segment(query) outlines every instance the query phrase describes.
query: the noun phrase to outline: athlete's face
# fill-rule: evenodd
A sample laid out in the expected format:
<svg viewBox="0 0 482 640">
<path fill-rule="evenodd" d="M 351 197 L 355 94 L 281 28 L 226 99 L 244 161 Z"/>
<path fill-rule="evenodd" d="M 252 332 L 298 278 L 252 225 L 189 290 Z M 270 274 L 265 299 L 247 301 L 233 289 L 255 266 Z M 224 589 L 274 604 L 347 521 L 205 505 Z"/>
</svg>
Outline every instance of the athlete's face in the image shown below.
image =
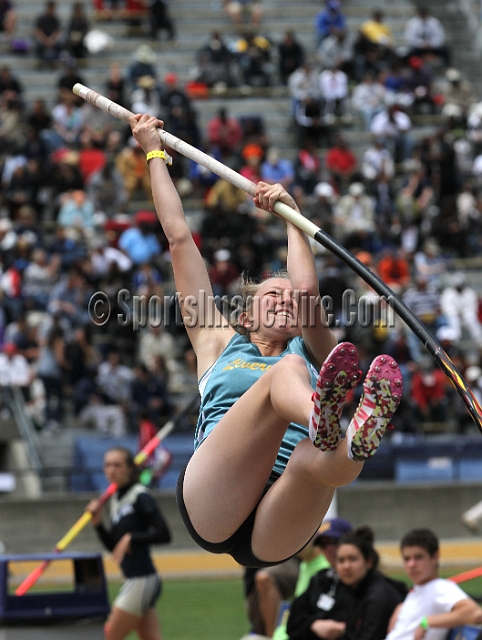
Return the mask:
<svg viewBox="0 0 482 640">
<path fill-rule="evenodd" d="M 299 333 L 298 318 L 298 309 L 291 283 L 287 278 L 270 278 L 262 283 L 259 287 L 248 313 L 249 319 L 252 324 L 252 330 L 264 334 L 268 337 L 272 336 L 277 338 L 284 335 L 288 339 Z"/>
<path fill-rule="evenodd" d="M 131 478 L 131 470 L 127 464 L 125 454 L 121 451 L 114 450 L 106 452 L 104 459 L 104 472 L 107 479 L 110 483 L 115 483 L 119 488 L 129 483 Z"/>
<path fill-rule="evenodd" d="M 423 548 L 419 546 L 407 546 L 402 549 L 402 557 L 405 571 L 414 585 L 422 585 L 432 580 L 438 576 L 439 552 L 432 556 Z"/>
<path fill-rule="evenodd" d="M 353 588 L 357 587 L 364 578 L 371 567 L 373 563 L 366 560 L 358 547 L 352 544 L 342 544 L 337 548 L 336 561 L 336 571 L 339 576 L 341 581 L 348 586 Z"/>
</svg>

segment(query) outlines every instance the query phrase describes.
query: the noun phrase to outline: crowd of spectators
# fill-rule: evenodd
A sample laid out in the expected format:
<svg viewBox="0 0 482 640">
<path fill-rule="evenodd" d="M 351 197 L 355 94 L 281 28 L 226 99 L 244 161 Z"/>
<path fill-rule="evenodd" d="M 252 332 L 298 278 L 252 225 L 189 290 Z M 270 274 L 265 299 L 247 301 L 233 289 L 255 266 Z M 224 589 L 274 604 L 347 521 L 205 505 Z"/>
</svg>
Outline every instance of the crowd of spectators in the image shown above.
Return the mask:
<svg viewBox="0 0 482 640">
<path fill-rule="evenodd" d="M 450 259 L 479 256 L 482 239 L 481 154 L 482 111 L 469 82 L 451 66 L 442 25 L 422 7 L 406 24 L 405 42 L 397 44 L 380 9 L 360 24 L 356 32 L 348 27 L 341 2 L 329 0 L 314 22 L 312 48 L 288 30 L 276 44 L 258 1 L 247 14 L 250 28 L 232 38 L 214 30 L 193 61 L 193 82 L 183 83 L 174 72 L 163 73 L 154 46 L 142 43 L 124 68 L 112 63 L 103 82 L 106 95 L 135 112 L 149 112 L 164 119 L 167 130 L 230 166 L 252 181 L 281 182 L 294 196 L 304 214 L 342 243 L 391 287 L 438 338 L 461 370 L 480 371 L 482 338 L 478 295 L 460 273 L 450 273 Z M 4 357 L 0 362 L 0 377 L 21 387 L 38 429 L 47 432 L 68 424 L 64 407 L 70 407 L 79 420 L 115 434 L 137 431 L 142 407 L 159 424 L 175 409 L 177 395 L 196 391 L 196 363 L 177 314 L 167 242 L 154 216 L 146 160 L 127 127 L 75 97 L 70 88 L 85 74 L 77 62 L 92 54 L 83 42 L 90 26 L 81 3 L 73 3 L 70 25 L 61 25 L 51 0 L 34 21 L 35 54 L 42 64 L 57 65 L 56 86 L 52 104 L 25 101 L 21 79 L 6 65 L 0 71 L 1 218 L 0 223 L 0 336 Z M 356 342 L 367 365 L 374 353 L 387 352 L 397 358 L 405 374 L 405 398 L 396 418 L 398 431 L 421 432 L 450 418 L 460 432 L 470 427 L 449 383 L 435 371 L 422 346 L 365 283 L 316 244 L 321 293 L 331 297 L 333 328 L 341 338 Z M 256 209 L 244 192 L 173 151 L 172 174 L 182 198 L 192 198 L 198 213 L 192 217 L 192 230 L 206 260 L 218 296 L 236 294 L 241 271 L 258 278 L 281 267 L 286 251 L 282 221 Z M 269 113 L 237 116 L 226 101 L 202 129 L 192 90 L 202 84 L 209 88 L 285 86 L 290 109 L 288 122 L 295 155 L 276 147 L 270 138 Z M 96 291 L 106 292 L 112 314 L 106 322 L 89 319 L 89 302 Z M 344 291 L 352 287 L 376 322 L 362 323 L 358 301 L 353 324 Z M 434 133 L 418 140 L 413 129 L 416 117 L 435 115 Z M 370 139 L 361 153 L 350 144 L 352 129 L 368 132 Z M 242 19 L 245 3 L 228 2 L 225 8 L 235 22 Z M 118 10 L 120 3 L 104 3 L 97 11 Z M 472 342 L 470 353 L 462 348 L 464 339 Z M 158 326 L 145 326 L 154 313 Z M 175 25 L 171 22 L 167 37 L 175 37 Z M 470 380 L 475 390 L 482 378 Z"/>
</svg>

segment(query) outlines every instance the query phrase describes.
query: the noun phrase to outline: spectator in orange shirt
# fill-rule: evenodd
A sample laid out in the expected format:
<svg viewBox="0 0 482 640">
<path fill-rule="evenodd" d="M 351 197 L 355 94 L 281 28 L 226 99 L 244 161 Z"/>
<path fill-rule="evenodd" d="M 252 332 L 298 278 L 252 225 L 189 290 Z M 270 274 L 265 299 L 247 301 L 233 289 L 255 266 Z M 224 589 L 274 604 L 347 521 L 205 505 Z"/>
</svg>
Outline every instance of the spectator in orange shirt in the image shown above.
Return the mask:
<svg viewBox="0 0 482 640">
<path fill-rule="evenodd" d="M 339 134 L 336 139 L 335 145 L 328 150 L 326 155 L 325 162 L 326 167 L 330 173 L 332 181 L 335 183 L 339 192 L 347 187 L 351 180 L 357 168 L 357 158 L 349 148 L 346 138 L 343 135 Z"/>
<path fill-rule="evenodd" d="M 411 278 L 409 265 L 407 261 L 404 257 L 402 249 L 391 247 L 386 249 L 378 264 L 378 270 L 379 276 L 395 293 L 399 293 L 402 289 L 409 285 Z"/>
</svg>

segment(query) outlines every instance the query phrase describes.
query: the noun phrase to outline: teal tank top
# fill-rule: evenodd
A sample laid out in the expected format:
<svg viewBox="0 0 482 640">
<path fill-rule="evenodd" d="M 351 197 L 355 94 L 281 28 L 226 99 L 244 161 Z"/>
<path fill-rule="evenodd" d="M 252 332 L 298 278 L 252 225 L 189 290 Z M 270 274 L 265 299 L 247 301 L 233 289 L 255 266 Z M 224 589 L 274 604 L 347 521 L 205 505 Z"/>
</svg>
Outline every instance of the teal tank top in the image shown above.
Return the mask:
<svg viewBox="0 0 482 640">
<path fill-rule="evenodd" d="M 262 356 L 257 346 L 253 344 L 244 336 L 236 334 L 230 341 L 215 363 L 208 369 L 199 381 L 199 389 L 201 398 L 200 409 L 195 435 L 195 449 L 205 439 L 229 409 L 256 381 L 266 371 L 287 354 L 297 354 L 304 358 L 311 377 L 312 388 L 315 388 L 318 375 L 318 371 L 310 361 L 302 338 L 296 337 L 290 340 L 285 350 L 279 356 Z M 273 470 L 272 477 L 279 477 L 285 468 L 291 454 L 298 442 L 308 436 L 308 428 L 300 424 L 290 423 L 284 437 Z"/>
</svg>

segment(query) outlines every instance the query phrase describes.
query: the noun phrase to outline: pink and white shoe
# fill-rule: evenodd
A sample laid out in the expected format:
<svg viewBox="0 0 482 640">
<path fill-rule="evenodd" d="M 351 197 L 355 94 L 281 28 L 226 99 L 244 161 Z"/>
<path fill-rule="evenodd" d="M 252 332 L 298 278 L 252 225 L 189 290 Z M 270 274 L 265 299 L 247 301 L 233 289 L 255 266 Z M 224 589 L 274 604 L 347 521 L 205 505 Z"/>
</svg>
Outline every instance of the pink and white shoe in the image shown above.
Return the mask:
<svg viewBox="0 0 482 640">
<path fill-rule="evenodd" d="M 323 363 L 312 398 L 314 406 L 310 416 L 309 427 L 310 438 L 315 446 L 324 451 L 332 451 L 336 449 L 341 439 L 340 419 L 348 392 L 357 384 L 360 379 L 361 373 L 358 362 L 358 353 L 356 347 L 347 341 L 339 344 L 332 350 Z"/>
<path fill-rule="evenodd" d="M 372 363 L 363 384 L 363 394 L 355 414 L 346 431 L 348 457 L 356 461 L 363 461 L 374 455 L 393 416 L 401 401 L 403 390 L 403 379 L 398 365 L 394 359 L 386 355 L 379 355 Z"/>
</svg>

